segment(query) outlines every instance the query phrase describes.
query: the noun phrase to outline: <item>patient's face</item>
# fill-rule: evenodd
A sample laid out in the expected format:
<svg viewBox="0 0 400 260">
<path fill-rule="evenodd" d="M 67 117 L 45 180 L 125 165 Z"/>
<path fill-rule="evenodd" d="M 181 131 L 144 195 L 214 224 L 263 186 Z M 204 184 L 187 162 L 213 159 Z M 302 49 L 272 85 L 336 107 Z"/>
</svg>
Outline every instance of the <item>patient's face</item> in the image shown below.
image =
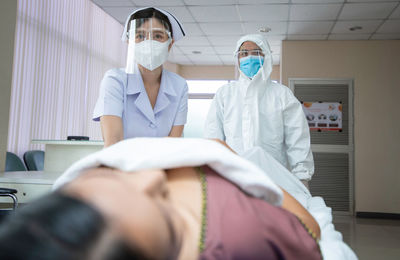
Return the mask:
<svg viewBox="0 0 400 260">
<path fill-rule="evenodd" d="M 176 259 L 181 245 L 181 220 L 171 203 L 169 195 L 165 172 L 161 170 L 151 170 L 136 172 L 133 174 L 126 173 L 108 168 L 99 168 L 90 170 L 82 176 L 77 179 L 66 186 L 63 190 L 67 193 L 80 198 L 98 208 L 108 220 L 114 230 L 135 247 L 138 247 L 154 259 L 162 259 L 169 255 L 172 259 Z"/>
</svg>

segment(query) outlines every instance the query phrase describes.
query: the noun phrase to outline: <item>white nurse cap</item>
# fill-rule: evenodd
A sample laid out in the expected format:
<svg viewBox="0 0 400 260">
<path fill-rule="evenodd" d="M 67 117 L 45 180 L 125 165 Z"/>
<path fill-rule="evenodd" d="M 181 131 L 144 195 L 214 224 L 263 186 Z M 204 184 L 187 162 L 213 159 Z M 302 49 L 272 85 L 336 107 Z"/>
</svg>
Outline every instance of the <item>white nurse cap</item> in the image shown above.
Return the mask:
<svg viewBox="0 0 400 260">
<path fill-rule="evenodd" d="M 145 7 L 136 10 L 129 15 L 126 20 L 123 33 L 121 38 L 122 42 L 128 40 L 127 35 L 128 24 L 131 17 L 133 15 L 137 12 L 145 9 L 152 8 L 153 8 L 159 11 L 168 17 L 170 24 L 171 22 L 173 38 L 175 42 L 184 37 L 185 36 L 185 32 L 182 25 L 176 17 L 170 13 L 164 10 L 160 9 L 156 7 Z"/>
</svg>

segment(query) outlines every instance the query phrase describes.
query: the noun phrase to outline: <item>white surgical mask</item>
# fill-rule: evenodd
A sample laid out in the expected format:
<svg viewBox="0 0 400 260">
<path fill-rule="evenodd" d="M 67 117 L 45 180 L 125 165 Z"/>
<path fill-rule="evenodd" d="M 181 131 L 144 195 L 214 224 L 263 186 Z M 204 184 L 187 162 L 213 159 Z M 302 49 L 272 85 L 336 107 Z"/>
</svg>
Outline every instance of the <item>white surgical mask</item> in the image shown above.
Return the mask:
<svg viewBox="0 0 400 260">
<path fill-rule="evenodd" d="M 160 66 L 167 60 L 169 54 L 168 49 L 171 39 L 170 39 L 165 42 L 161 42 L 154 40 L 146 40 L 139 43 L 136 43 L 135 48 L 135 61 L 147 69 L 151 71 Z"/>
</svg>

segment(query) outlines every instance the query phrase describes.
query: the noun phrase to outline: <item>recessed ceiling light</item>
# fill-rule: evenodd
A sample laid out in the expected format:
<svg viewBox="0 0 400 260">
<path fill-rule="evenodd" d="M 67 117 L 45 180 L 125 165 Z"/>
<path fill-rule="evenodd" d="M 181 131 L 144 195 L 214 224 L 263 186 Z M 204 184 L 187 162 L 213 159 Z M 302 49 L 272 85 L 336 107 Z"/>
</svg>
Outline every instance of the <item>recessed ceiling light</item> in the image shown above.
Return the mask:
<svg viewBox="0 0 400 260">
<path fill-rule="evenodd" d="M 195 50 L 191 52 L 193 53 L 191 54 L 201 54 L 202 52 L 197 50 Z"/>
<path fill-rule="evenodd" d="M 261 29 L 260 27 L 258 31 L 263 33 L 267 33 L 271 31 L 271 28 L 267 27 L 261 27 Z"/>
<path fill-rule="evenodd" d="M 354 27 L 350 27 L 349 30 L 352 31 L 360 30 L 364 29 L 360 26 L 352 26 Z"/>
</svg>

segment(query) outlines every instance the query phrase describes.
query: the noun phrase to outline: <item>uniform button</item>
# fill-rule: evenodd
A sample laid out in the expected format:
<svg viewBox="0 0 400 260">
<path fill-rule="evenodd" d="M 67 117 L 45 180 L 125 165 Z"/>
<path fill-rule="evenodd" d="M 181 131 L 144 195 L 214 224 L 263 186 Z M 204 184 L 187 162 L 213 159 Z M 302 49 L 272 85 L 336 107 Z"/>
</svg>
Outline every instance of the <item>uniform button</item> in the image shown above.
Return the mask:
<svg viewBox="0 0 400 260">
<path fill-rule="evenodd" d="M 151 123 L 148 125 L 152 128 L 156 128 L 156 125 L 152 123 Z"/>
</svg>

